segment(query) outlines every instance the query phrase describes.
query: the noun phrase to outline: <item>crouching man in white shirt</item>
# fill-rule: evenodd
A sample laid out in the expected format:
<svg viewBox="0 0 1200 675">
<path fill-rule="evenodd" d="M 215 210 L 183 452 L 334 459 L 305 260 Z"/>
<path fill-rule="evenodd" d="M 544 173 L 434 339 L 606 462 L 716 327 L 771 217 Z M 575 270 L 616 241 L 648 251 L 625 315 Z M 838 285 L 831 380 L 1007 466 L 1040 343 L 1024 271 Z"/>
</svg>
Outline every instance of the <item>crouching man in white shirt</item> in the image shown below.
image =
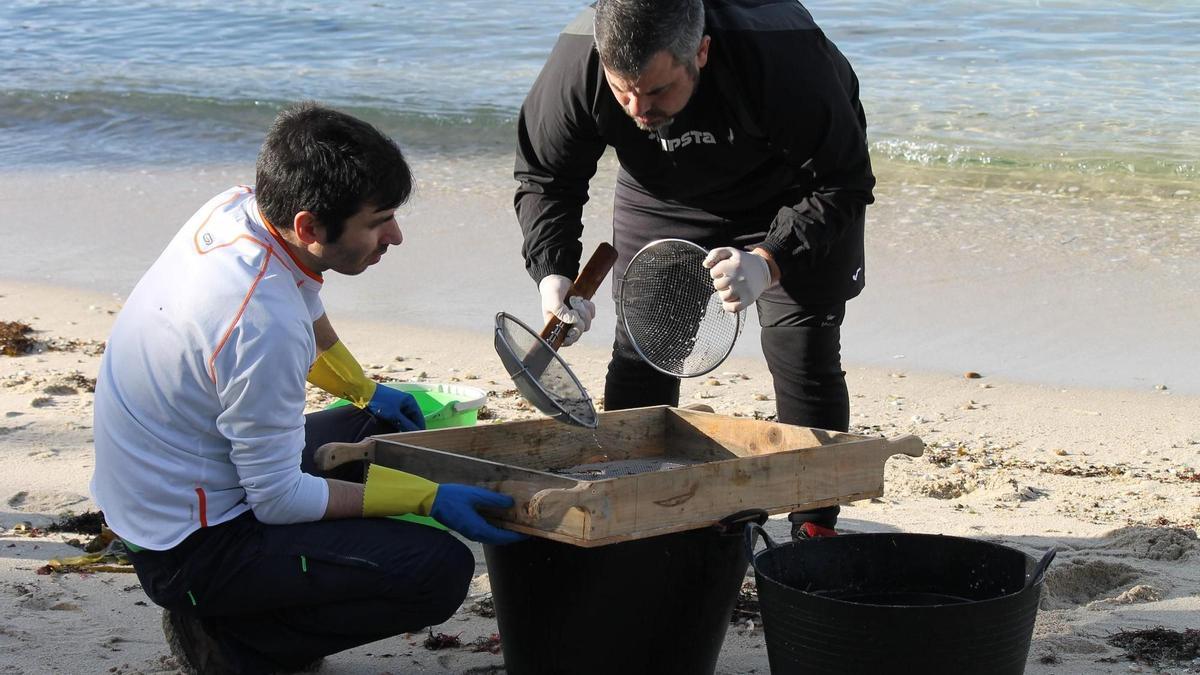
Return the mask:
<svg viewBox="0 0 1200 675">
<path fill-rule="evenodd" d="M 412 176 L 397 144 L 365 122 L 312 103 L 302 103 L 280 112 L 263 144 L 256 167 L 256 187 L 237 186 L 211 199 L 186 223 L 135 287 L 116 320 L 102 363 L 95 396 L 95 469 L 90 488 L 111 529 L 126 542 L 144 591 L 164 609 L 163 630 L 185 673 L 253 673 L 300 669 L 331 653 L 445 621 L 461 605 L 475 565 L 470 550 L 446 531 L 385 517 L 411 513 L 429 516 L 472 539 L 499 546 L 521 537 L 486 523 L 476 507 L 510 508 L 512 498 L 469 485 L 442 484 L 377 465 L 368 466 L 365 482 L 315 475 L 311 454 L 326 441 L 356 441 L 373 434 L 423 429 L 425 420 L 412 396 L 371 381 L 336 335 L 319 298 L 324 271 L 359 275 L 404 239 L 394 213 L 412 192 Z M 306 380 L 355 405 L 304 415 Z"/>
</svg>

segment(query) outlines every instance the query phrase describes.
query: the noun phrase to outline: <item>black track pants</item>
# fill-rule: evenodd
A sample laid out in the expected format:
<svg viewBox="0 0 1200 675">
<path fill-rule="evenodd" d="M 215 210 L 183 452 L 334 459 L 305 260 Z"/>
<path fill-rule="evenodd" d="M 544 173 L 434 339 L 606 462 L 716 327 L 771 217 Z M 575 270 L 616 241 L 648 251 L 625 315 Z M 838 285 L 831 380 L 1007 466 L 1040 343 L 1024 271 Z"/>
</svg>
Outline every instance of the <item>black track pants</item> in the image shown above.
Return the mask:
<svg viewBox="0 0 1200 675">
<path fill-rule="evenodd" d="M 242 673 L 263 673 L 300 667 L 321 657 L 366 643 L 445 622 L 462 603 L 474 570 L 474 560 L 468 548 L 446 531 L 390 519 L 350 519 L 282 525 L 263 524 L 249 512 L 231 521 L 198 530 L 175 548 L 161 552 L 143 550 L 131 556 L 140 581 L 150 599 L 169 610 L 196 615 Z M 333 441 L 354 442 L 368 435 L 395 431 L 364 412 L 349 406 L 307 415 L 307 441 L 302 467 L 311 472 L 311 454 L 323 443 Z M 361 480 L 361 467 L 355 466 L 346 477 Z"/>
</svg>

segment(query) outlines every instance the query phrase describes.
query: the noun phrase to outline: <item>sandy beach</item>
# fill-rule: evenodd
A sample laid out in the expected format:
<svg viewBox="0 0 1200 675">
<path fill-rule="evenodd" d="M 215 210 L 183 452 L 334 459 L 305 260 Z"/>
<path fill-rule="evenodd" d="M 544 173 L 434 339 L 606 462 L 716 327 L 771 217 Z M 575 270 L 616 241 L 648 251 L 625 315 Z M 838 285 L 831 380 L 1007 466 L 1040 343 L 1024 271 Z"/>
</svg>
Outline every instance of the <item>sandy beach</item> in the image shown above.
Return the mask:
<svg viewBox="0 0 1200 675">
<path fill-rule="evenodd" d="M 841 351 L 851 394 L 852 433 L 924 439 L 924 455 L 888 459 L 884 495 L 842 507 L 843 531 L 946 534 L 1002 543 L 1036 557 L 1056 548 L 1028 656 L 1028 673 L 1200 673 L 1200 115 L 1200 4 L 1193 0 L 1142 2 L 804 1 L 815 20 L 855 67 L 877 186 L 867 213 L 865 291 L 847 305 Z M 214 194 L 254 180 L 255 155 L 271 121 L 284 105 L 309 97 L 367 120 L 396 139 L 412 167 L 417 190 L 397 214 L 406 240 L 365 275 L 328 277 L 321 297 L 339 334 L 376 379 L 470 385 L 488 393 L 480 425 L 541 418 L 515 391 L 492 347 L 493 316 L 502 309 L 535 326 L 541 321 L 536 288 L 524 269 L 513 201 L 514 144 L 520 107 L 560 32 L 591 0 L 533 0 L 514 13 L 508 3 L 350 0 L 334 3 L 181 1 L 123 3 L 16 0 L 0 10 L 0 381 L 0 675 L 178 673 L 160 630 L 160 614 L 120 559 L 76 569 L 59 563 L 82 555 L 93 535 L 58 526 L 86 513 L 99 528 L 88 486 L 93 464 L 93 389 L 106 339 L 126 297 L 181 225 Z M 470 595 L 446 624 L 327 658 L 322 674 L 504 673 L 482 548 L 471 544 L 477 563 Z M 683 381 L 682 404 L 706 404 L 722 415 L 772 419 L 775 403 L 752 308 L 730 359 L 706 377 Z M 595 326 L 564 354 L 593 396 L 599 398 L 617 317 L 610 280 L 597 293 Z M 722 675 L 770 672 L 761 619 L 748 607 L 729 627 L 716 671 Z M 611 150 L 600 160 L 583 214 L 585 252 L 610 239 L 617 160 Z M 1144 651 L 1130 651 L 1113 639 L 1159 628 Z M 771 537 L 786 539 L 789 523 L 780 515 L 766 524 Z M 4 354 L 5 337 L 26 338 L 31 349 Z M 309 389 L 311 411 L 331 403 L 329 395 Z M 1166 658 L 1171 639 L 1192 650 L 1180 659 Z"/>
<path fill-rule="evenodd" d="M 840 526 L 848 530 L 941 533 L 1001 542 L 1035 555 L 1053 546 L 1060 552 L 1049 574 L 1027 673 L 1120 673 L 1153 668 L 1130 662 L 1106 640 L 1122 630 L 1195 628 L 1200 611 L 1200 570 L 1196 529 L 1200 519 L 1200 399 L 1166 390 L 1093 390 L 1012 383 L 986 374 L 980 378 L 907 371 L 899 361 L 894 368 L 849 367 L 853 432 L 889 436 L 917 434 L 927 443 L 923 458 L 893 457 L 887 464 L 885 497 L 844 507 Z M 83 553 L 68 542 L 79 534 L 37 532 L 68 511 L 78 514 L 94 509 L 86 488 L 91 469 L 91 393 L 101 346 L 121 299 L 112 295 L 26 282 L 0 281 L 0 319 L 32 325 L 38 353 L 0 359 L 0 640 L 5 673 L 164 673 L 176 670 L 159 630 L 159 609 L 146 601 L 134 575 L 125 573 L 37 573 L 51 560 Z M 341 320 L 339 331 L 373 373 L 399 381 L 462 382 L 490 391 L 483 424 L 537 417 L 514 393 L 486 334 Z M 327 658 L 322 673 L 502 673 L 502 657 L 472 644 L 497 632 L 495 619 L 486 617 L 487 571 L 476 545 L 477 576 L 465 605 L 453 619 L 431 631 L 458 637 L 463 647 L 427 650 L 424 634 L 394 638 Z M 703 402 L 728 415 L 771 415 L 771 382 L 761 361 L 734 357 L 710 377 L 684 382 L 684 401 Z M 731 624 L 720 659 L 718 673 L 766 673 L 768 668 L 761 625 Z M 569 349 L 566 355 L 589 390 L 601 392 L 606 350 L 585 344 Z M 786 521 L 775 518 L 767 525 L 773 536 L 786 537 Z M 313 390 L 309 401 L 314 409 L 328 402 L 328 396 Z M 1196 663 L 1179 663 L 1153 672 L 1185 672 Z"/>
</svg>

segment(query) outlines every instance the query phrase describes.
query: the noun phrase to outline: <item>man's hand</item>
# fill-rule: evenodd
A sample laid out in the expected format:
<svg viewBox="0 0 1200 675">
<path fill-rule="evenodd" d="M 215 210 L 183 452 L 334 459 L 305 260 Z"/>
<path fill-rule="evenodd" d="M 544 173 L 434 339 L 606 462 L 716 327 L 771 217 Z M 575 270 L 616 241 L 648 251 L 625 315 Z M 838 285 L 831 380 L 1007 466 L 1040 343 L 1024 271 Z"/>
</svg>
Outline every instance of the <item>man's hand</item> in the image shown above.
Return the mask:
<svg viewBox="0 0 1200 675">
<path fill-rule="evenodd" d="M 514 504 L 512 497 L 478 487 L 456 484 L 440 484 L 429 515 L 436 520 L 470 539 L 484 544 L 497 545 L 509 544 L 527 538 L 523 534 L 495 527 L 488 523 L 477 511 L 478 507 L 491 507 L 501 509 L 511 508 Z"/>
<path fill-rule="evenodd" d="M 722 301 L 722 306 L 725 311 L 735 313 L 754 303 L 763 292 L 772 282 L 773 275 L 770 262 L 765 256 L 730 247 L 720 247 L 712 250 L 701 264 L 708 269 L 713 280 L 713 285 Z"/>
<path fill-rule="evenodd" d="M 426 429 L 426 422 L 418 404 L 411 394 L 390 387 L 378 382 L 374 393 L 365 408 L 377 417 L 396 426 L 402 432 L 422 430 Z"/>
<path fill-rule="evenodd" d="M 446 526 L 475 541 L 495 546 L 510 543 L 526 538 L 522 534 L 494 527 L 486 522 L 476 509 L 480 507 L 503 509 L 511 508 L 514 502 L 511 497 L 479 487 L 449 483 L 440 485 L 416 475 L 372 463 L 368 468 L 365 484 L 361 488 L 361 516 L 366 517 L 380 517 L 410 513 L 430 516 Z M 345 498 L 343 486 L 337 486 L 340 498 Z M 331 498 L 334 484 L 341 481 L 331 481 Z M 345 509 L 337 511 L 339 516 Z"/>
<path fill-rule="evenodd" d="M 573 282 L 568 277 L 552 274 L 543 278 L 539 284 L 544 321 L 549 322 L 550 318 L 554 317 L 571 326 L 567 333 L 562 346 L 568 346 L 576 342 L 583 333 L 589 329 L 596 312 L 594 303 L 579 296 L 571 297 L 568 304 L 564 299 Z"/>
</svg>

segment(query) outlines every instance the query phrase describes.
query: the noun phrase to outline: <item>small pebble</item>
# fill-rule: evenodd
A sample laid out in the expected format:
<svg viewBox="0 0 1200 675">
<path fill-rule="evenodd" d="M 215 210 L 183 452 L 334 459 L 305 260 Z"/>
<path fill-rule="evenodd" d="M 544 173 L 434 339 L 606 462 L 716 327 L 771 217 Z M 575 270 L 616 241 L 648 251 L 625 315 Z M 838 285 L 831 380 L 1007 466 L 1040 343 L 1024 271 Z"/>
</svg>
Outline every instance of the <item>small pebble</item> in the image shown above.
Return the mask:
<svg viewBox="0 0 1200 675">
<path fill-rule="evenodd" d="M 770 399 L 766 394 L 756 393 L 753 397 L 754 400 L 759 401 L 765 401 Z"/>
<path fill-rule="evenodd" d="M 1169 388 L 1164 384 L 1156 384 L 1154 388 L 1159 391 L 1165 391 Z"/>
<path fill-rule="evenodd" d="M 716 379 L 708 379 L 705 384 L 711 386 L 717 386 L 722 385 L 720 381 Z"/>
<path fill-rule="evenodd" d="M 980 373 L 973 371 L 968 371 L 963 374 L 964 378 L 969 379 L 978 379 L 982 377 Z"/>
</svg>

